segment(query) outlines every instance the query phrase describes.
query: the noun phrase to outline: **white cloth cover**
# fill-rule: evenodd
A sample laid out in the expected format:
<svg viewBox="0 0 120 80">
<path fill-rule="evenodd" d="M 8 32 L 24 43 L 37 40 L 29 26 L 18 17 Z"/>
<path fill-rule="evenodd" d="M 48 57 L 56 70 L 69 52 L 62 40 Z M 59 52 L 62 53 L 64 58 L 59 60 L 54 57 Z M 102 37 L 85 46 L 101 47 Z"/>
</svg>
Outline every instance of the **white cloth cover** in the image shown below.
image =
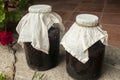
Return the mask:
<svg viewBox="0 0 120 80">
<path fill-rule="evenodd" d="M 51 26 L 56 27 L 52 25 L 55 23 L 58 23 L 59 25 L 60 30 L 63 31 L 64 31 L 64 26 L 63 26 L 61 17 L 56 13 L 55 12 L 51 12 L 51 6 L 47 5 L 34 5 L 30 7 L 29 8 L 29 13 L 28 13 L 20 20 L 19 24 L 18 24 L 16 29 L 19 35 L 18 42 L 18 43 L 22 44 L 24 42 L 31 42 L 31 44 L 35 49 L 40 50 L 48 54 L 49 49 L 49 45 L 48 30 L 49 30 Z"/>
<path fill-rule="evenodd" d="M 73 23 L 73 24 L 65 35 L 64 34 L 62 41 L 61 39 L 61 43 L 65 49 L 67 51 L 73 56 L 79 60 L 80 62 L 85 63 L 89 60 L 88 49 L 90 47 L 99 40 L 102 40 L 100 41 L 104 44 L 107 44 L 107 41 L 108 37 L 107 32 L 102 30 L 101 27 L 101 25 L 98 25 L 97 27 L 98 21 L 98 17 L 93 15 L 87 14 L 80 14 L 82 15 L 78 15 L 76 18 L 76 22 Z M 86 25 L 86 27 L 84 26 L 81 25 Z M 96 28 L 95 26 L 96 24 Z"/>
</svg>

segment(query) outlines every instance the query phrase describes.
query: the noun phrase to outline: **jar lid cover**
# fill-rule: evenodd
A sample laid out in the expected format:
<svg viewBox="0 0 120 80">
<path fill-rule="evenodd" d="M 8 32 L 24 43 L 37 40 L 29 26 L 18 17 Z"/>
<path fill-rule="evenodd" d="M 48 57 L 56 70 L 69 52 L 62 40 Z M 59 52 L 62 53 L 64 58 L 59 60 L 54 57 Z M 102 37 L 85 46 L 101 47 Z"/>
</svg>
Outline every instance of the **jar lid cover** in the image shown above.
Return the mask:
<svg viewBox="0 0 120 80">
<path fill-rule="evenodd" d="M 98 25 L 98 17 L 96 15 L 88 14 L 79 14 L 81 15 L 77 15 L 76 18 L 76 23 L 79 25 L 85 27 L 83 26 L 88 27 L 94 27 Z"/>
<path fill-rule="evenodd" d="M 52 7 L 49 5 L 43 4 L 39 4 L 41 5 L 33 5 L 29 7 L 28 11 L 34 13 L 40 13 L 43 12 L 41 13 L 47 12 L 51 12 L 52 11 Z"/>
</svg>

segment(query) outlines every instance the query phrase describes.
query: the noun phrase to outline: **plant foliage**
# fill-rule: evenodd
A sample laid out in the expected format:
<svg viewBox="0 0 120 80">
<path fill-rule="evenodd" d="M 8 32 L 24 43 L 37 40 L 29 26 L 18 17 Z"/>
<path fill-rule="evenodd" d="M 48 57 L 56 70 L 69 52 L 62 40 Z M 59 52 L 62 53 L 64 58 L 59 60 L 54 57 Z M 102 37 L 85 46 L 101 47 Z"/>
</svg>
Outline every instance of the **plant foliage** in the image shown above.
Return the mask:
<svg viewBox="0 0 120 80">
<path fill-rule="evenodd" d="M 4 76 L 1 72 L 0 75 L 0 80 L 6 80 L 5 74 Z"/>
<path fill-rule="evenodd" d="M 39 74 L 36 70 L 32 78 L 32 80 L 37 80 L 35 79 L 40 80 L 44 80 L 45 76 L 45 74 Z"/>
<path fill-rule="evenodd" d="M 2 28 L 7 27 L 5 26 L 9 23 L 7 22 L 18 22 L 21 18 L 23 15 L 22 11 L 26 10 L 31 4 L 33 1 L 34 0 L 0 0 L 0 28 Z M 9 8 L 13 8 L 13 10 L 9 10 Z"/>
</svg>

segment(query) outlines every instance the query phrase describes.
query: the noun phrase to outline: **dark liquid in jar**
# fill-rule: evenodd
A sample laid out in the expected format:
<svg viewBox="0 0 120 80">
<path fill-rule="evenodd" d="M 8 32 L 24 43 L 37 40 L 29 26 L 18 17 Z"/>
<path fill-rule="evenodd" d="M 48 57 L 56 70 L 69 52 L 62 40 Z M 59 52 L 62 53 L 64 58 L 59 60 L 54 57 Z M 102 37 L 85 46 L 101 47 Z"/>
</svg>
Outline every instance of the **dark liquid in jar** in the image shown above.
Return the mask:
<svg viewBox="0 0 120 80">
<path fill-rule="evenodd" d="M 50 45 L 49 54 L 47 54 L 41 51 L 37 50 L 36 49 L 32 47 L 31 42 L 25 42 L 24 45 L 25 51 L 27 62 L 30 67 L 30 68 L 38 70 L 47 70 L 54 67 L 58 64 L 59 49 L 59 41 L 60 33 L 58 28 L 51 27 L 48 32 L 49 37 L 49 41 Z"/>
<path fill-rule="evenodd" d="M 103 61 L 105 50 L 105 45 L 102 44 L 101 41 L 99 41 L 97 42 L 88 49 L 89 55 L 89 61 L 84 64 L 79 61 L 69 53 L 67 51 L 66 58 L 66 63 L 67 65 L 66 64 L 67 71 L 69 74 L 69 75 L 78 80 L 96 80 L 100 77 L 102 68 Z"/>
</svg>

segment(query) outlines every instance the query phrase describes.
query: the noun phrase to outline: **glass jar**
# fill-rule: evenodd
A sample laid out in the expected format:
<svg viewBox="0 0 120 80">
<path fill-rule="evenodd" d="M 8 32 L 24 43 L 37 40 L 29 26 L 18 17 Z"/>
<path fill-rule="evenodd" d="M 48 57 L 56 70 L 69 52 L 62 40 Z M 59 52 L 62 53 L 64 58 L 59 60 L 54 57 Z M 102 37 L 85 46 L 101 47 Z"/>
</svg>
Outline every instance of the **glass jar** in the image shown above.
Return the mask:
<svg viewBox="0 0 120 80">
<path fill-rule="evenodd" d="M 59 51 L 59 47 L 60 31 L 65 27 L 62 24 L 62 20 L 60 16 L 56 13 L 50 11 L 52 10 L 50 5 L 34 5 L 29 7 L 29 13 L 24 16 L 19 23 L 16 29 L 19 34 L 18 43 L 22 42 L 24 46 L 27 62 L 30 67 L 31 68 L 37 70 L 47 70 L 52 68 L 56 66 L 57 66 L 58 62 Z M 55 25 L 58 24 L 60 25 Z"/>
<path fill-rule="evenodd" d="M 98 17 L 94 15 L 90 14 L 81 14 L 76 17 L 76 21 L 70 28 L 63 38 L 61 42 L 66 51 L 66 68 L 69 75 L 74 78 L 78 80 L 96 80 L 100 77 L 103 63 L 104 56 L 105 50 L 105 46 L 107 39 L 107 33 L 104 31 L 102 31 L 101 27 L 98 23 Z"/>
<path fill-rule="evenodd" d="M 89 62 L 88 60 L 85 64 L 81 62 L 74 57 L 68 52 L 66 52 L 66 62 L 67 70 L 70 76 L 72 76 L 72 77 L 77 79 L 78 80 L 96 80 L 100 77 L 103 63 L 104 56 L 105 50 L 105 45 L 102 44 L 101 41 L 99 41 L 97 42 L 88 49 L 89 55 Z"/>
</svg>

